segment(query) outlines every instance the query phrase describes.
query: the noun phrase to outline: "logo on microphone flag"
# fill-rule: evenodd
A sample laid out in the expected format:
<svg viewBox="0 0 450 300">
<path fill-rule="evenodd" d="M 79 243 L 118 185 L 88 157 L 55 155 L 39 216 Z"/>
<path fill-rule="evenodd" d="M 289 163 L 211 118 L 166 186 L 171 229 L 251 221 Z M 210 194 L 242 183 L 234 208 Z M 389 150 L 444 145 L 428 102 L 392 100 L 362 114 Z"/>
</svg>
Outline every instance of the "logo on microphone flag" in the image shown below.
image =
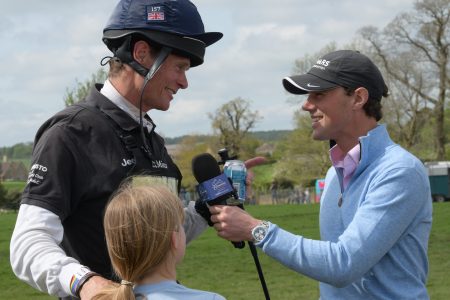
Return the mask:
<svg viewBox="0 0 450 300">
<path fill-rule="evenodd" d="M 203 201 L 209 201 L 214 200 L 222 196 L 233 192 L 234 190 L 233 186 L 230 183 L 228 178 L 224 173 L 218 176 L 201 183 L 197 186 L 197 190 L 200 197 Z"/>
</svg>

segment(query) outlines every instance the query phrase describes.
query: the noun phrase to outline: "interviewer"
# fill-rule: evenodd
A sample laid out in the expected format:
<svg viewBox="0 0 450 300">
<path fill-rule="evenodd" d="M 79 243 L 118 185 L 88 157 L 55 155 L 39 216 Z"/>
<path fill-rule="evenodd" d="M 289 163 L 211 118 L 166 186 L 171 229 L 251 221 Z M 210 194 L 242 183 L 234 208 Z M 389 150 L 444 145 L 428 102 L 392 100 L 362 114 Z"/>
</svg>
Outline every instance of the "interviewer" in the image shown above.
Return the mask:
<svg viewBox="0 0 450 300">
<path fill-rule="evenodd" d="M 427 249 L 432 220 L 432 203 L 428 178 L 423 165 L 417 158 L 391 140 L 385 126 L 377 123 L 381 118 L 381 98 L 389 93 L 380 71 L 369 58 L 355 51 L 342 50 L 330 53 L 320 58 L 307 74 L 288 77 L 283 80 L 284 89 L 294 94 L 309 94 L 301 109 L 310 113 L 313 140 L 331 140 L 336 143 L 330 150 L 330 157 L 333 165 L 327 173 L 320 205 L 320 228 L 321 240 L 313 240 L 286 231 L 274 224 L 257 219 L 237 207 L 225 206 L 210 206 L 211 219 L 219 236 L 232 241 L 251 240 L 267 254 L 293 270 L 320 281 L 320 299 L 428 299 L 426 284 L 428 269 Z"/>
</svg>

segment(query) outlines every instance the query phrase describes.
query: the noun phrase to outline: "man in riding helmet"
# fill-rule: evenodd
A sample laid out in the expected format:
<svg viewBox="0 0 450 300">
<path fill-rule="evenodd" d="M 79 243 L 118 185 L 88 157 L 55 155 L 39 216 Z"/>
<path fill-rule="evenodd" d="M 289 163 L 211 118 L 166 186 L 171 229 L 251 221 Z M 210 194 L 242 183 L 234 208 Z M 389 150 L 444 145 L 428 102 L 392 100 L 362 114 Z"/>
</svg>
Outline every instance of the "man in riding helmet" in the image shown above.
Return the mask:
<svg viewBox="0 0 450 300">
<path fill-rule="evenodd" d="M 102 222 L 104 209 L 111 196 L 125 179 L 140 182 L 161 182 L 177 194 L 182 177 L 178 168 L 167 153 L 162 137 L 155 132 L 155 125 L 147 113 L 153 109 L 166 111 L 178 90 L 188 88 L 186 73 L 189 68 L 203 64 L 205 48 L 219 40 L 223 34 L 218 32 L 205 32 L 202 20 L 194 4 L 187 0 L 123 0 L 118 3 L 103 32 L 103 41 L 114 54 L 106 59 L 110 66 L 109 76 L 105 83 L 95 85 L 84 100 L 57 113 L 43 124 L 36 135 L 28 183 L 24 191 L 18 216 L 10 247 L 12 269 L 19 278 L 39 290 L 66 299 L 77 297 L 88 299 L 111 280 L 118 280 L 113 274 L 106 247 Z M 195 210 L 194 205 L 186 207 L 185 228 L 188 242 L 206 229 L 207 223 Z"/>
</svg>

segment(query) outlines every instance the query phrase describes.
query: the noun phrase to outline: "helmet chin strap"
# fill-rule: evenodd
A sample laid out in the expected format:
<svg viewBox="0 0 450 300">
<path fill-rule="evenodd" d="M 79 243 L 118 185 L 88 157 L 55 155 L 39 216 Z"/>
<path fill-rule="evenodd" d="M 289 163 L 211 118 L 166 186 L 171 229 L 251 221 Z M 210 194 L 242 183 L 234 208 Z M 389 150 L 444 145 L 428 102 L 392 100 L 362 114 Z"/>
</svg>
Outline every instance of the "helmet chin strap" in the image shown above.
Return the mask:
<svg viewBox="0 0 450 300">
<path fill-rule="evenodd" d="M 150 80 L 152 79 L 154 75 L 159 69 L 163 63 L 170 53 L 171 53 L 172 49 L 168 47 L 163 47 L 159 52 L 157 57 L 154 62 L 147 74 L 143 77 L 145 77 L 145 80 L 144 85 Z"/>
<path fill-rule="evenodd" d="M 160 68 L 166 59 L 172 51 L 172 48 L 165 46 L 162 47 L 157 56 L 153 64 L 150 69 L 148 69 L 142 65 L 137 62 L 132 56 L 131 50 L 132 46 L 132 39 L 131 35 L 128 35 L 118 48 L 112 49 L 113 55 L 122 61 L 122 62 L 127 64 L 134 70 L 144 78 L 140 93 L 139 106 L 139 121 L 140 131 L 143 143 L 143 149 L 145 153 L 149 156 L 151 156 L 151 150 L 146 141 L 145 135 L 143 127 L 143 114 L 142 112 L 143 96 L 145 88 L 149 82 Z"/>
<path fill-rule="evenodd" d="M 172 48 L 165 46 L 162 47 L 157 56 L 151 68 L 148 69 L 139 63 L 133 58 L 132 53 L 132 35 L 125 37 L 125 39 L 118 48 L 112 49 L 115 57 L 119 58 L 122 62 L 127 64 L 134 70 L 139 74 L 145 78 L 144 85 L 153 77 L 169 54 L 172 52 Z"/>
<path fill-rule="evenodd" d="M 168 47 L 163 47 L 159 52 L 153 64 L 150 69 L 145 73 L 147 74 L 143 74 L 139 71 L 134 66 L 130 64 L 133 69 L 144 77 L 144 81 L 141 90 L 139 104 L 139 119 L 140 131 L 143 143 L 144 151 L 149 155 L 151 155 L 151 150 L 148 145 L 146 141 L 143 126 L 143 122 L 142 103 L 144 91 L 149 81 L 153 78 L 156 73 L 160 68 L 170 53 L 171 53 L 172 49 Z M 133 60 L 133 63 L 139 65 L 139 69 L 147 69 Z"/>
</svg>

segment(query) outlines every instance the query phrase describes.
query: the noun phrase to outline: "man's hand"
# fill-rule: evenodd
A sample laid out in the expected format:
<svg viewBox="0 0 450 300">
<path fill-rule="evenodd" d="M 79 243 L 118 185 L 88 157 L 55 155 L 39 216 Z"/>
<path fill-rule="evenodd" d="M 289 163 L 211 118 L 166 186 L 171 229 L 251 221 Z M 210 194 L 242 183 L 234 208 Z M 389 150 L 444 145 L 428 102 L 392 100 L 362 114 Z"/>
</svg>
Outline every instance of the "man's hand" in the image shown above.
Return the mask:
<svg viewBox="0 0 450 300">
<path fill-rule="evenodd" d="M 249 169 L 255 166 L 257 166 L 266 163 L 267 159 L 264 157 L 259 156 L 257 157 L 256 157 L 249 159 L 244 162 L 247 169 Z"/>
<path fill-rule="evenodd" d="M 209 209 L 212 215 L 211 220 L 214 224 L 214 228 L 216 229 L 218 236 L 231 241 L 247 241 L 252 240 L 251 230 L 261 222 L 260 220 L 254 218 L 245 211 L 238 207 L 234 206 L 229 206 L 218 205 L 212 206 Z"/>
<path fill-rule="evenodd" d="M 93 276 L 90 278 L 82 285 L 80 293 L 80 298 L 83 300 L 89 300 L 99 292 L 105 287 L 113 284 L 113 282 L 104 278 L 100 276 Z"/>
<path fill-rule="evenodd" d="M 236 242 L 239 241 L 247 241 L 252 240 L 251 230 L 260 223 L 260 220 L 254 218 L 242 209 L 236 206 L 230 206 L 217 205 L 209 207 L 209 211 L 211 214 L 211 220 L 215 229 L 216 229 L 218 236 L 228 240 Z M 252 195 L 251 185 L 253 180 L 254 175 L 250 168 L 263 164 L 267 161 L 264 157 L 255 157 L 244 162 L 247 169 L 246 188 L 247 197 L 251 197 Z"/>
</svg>

